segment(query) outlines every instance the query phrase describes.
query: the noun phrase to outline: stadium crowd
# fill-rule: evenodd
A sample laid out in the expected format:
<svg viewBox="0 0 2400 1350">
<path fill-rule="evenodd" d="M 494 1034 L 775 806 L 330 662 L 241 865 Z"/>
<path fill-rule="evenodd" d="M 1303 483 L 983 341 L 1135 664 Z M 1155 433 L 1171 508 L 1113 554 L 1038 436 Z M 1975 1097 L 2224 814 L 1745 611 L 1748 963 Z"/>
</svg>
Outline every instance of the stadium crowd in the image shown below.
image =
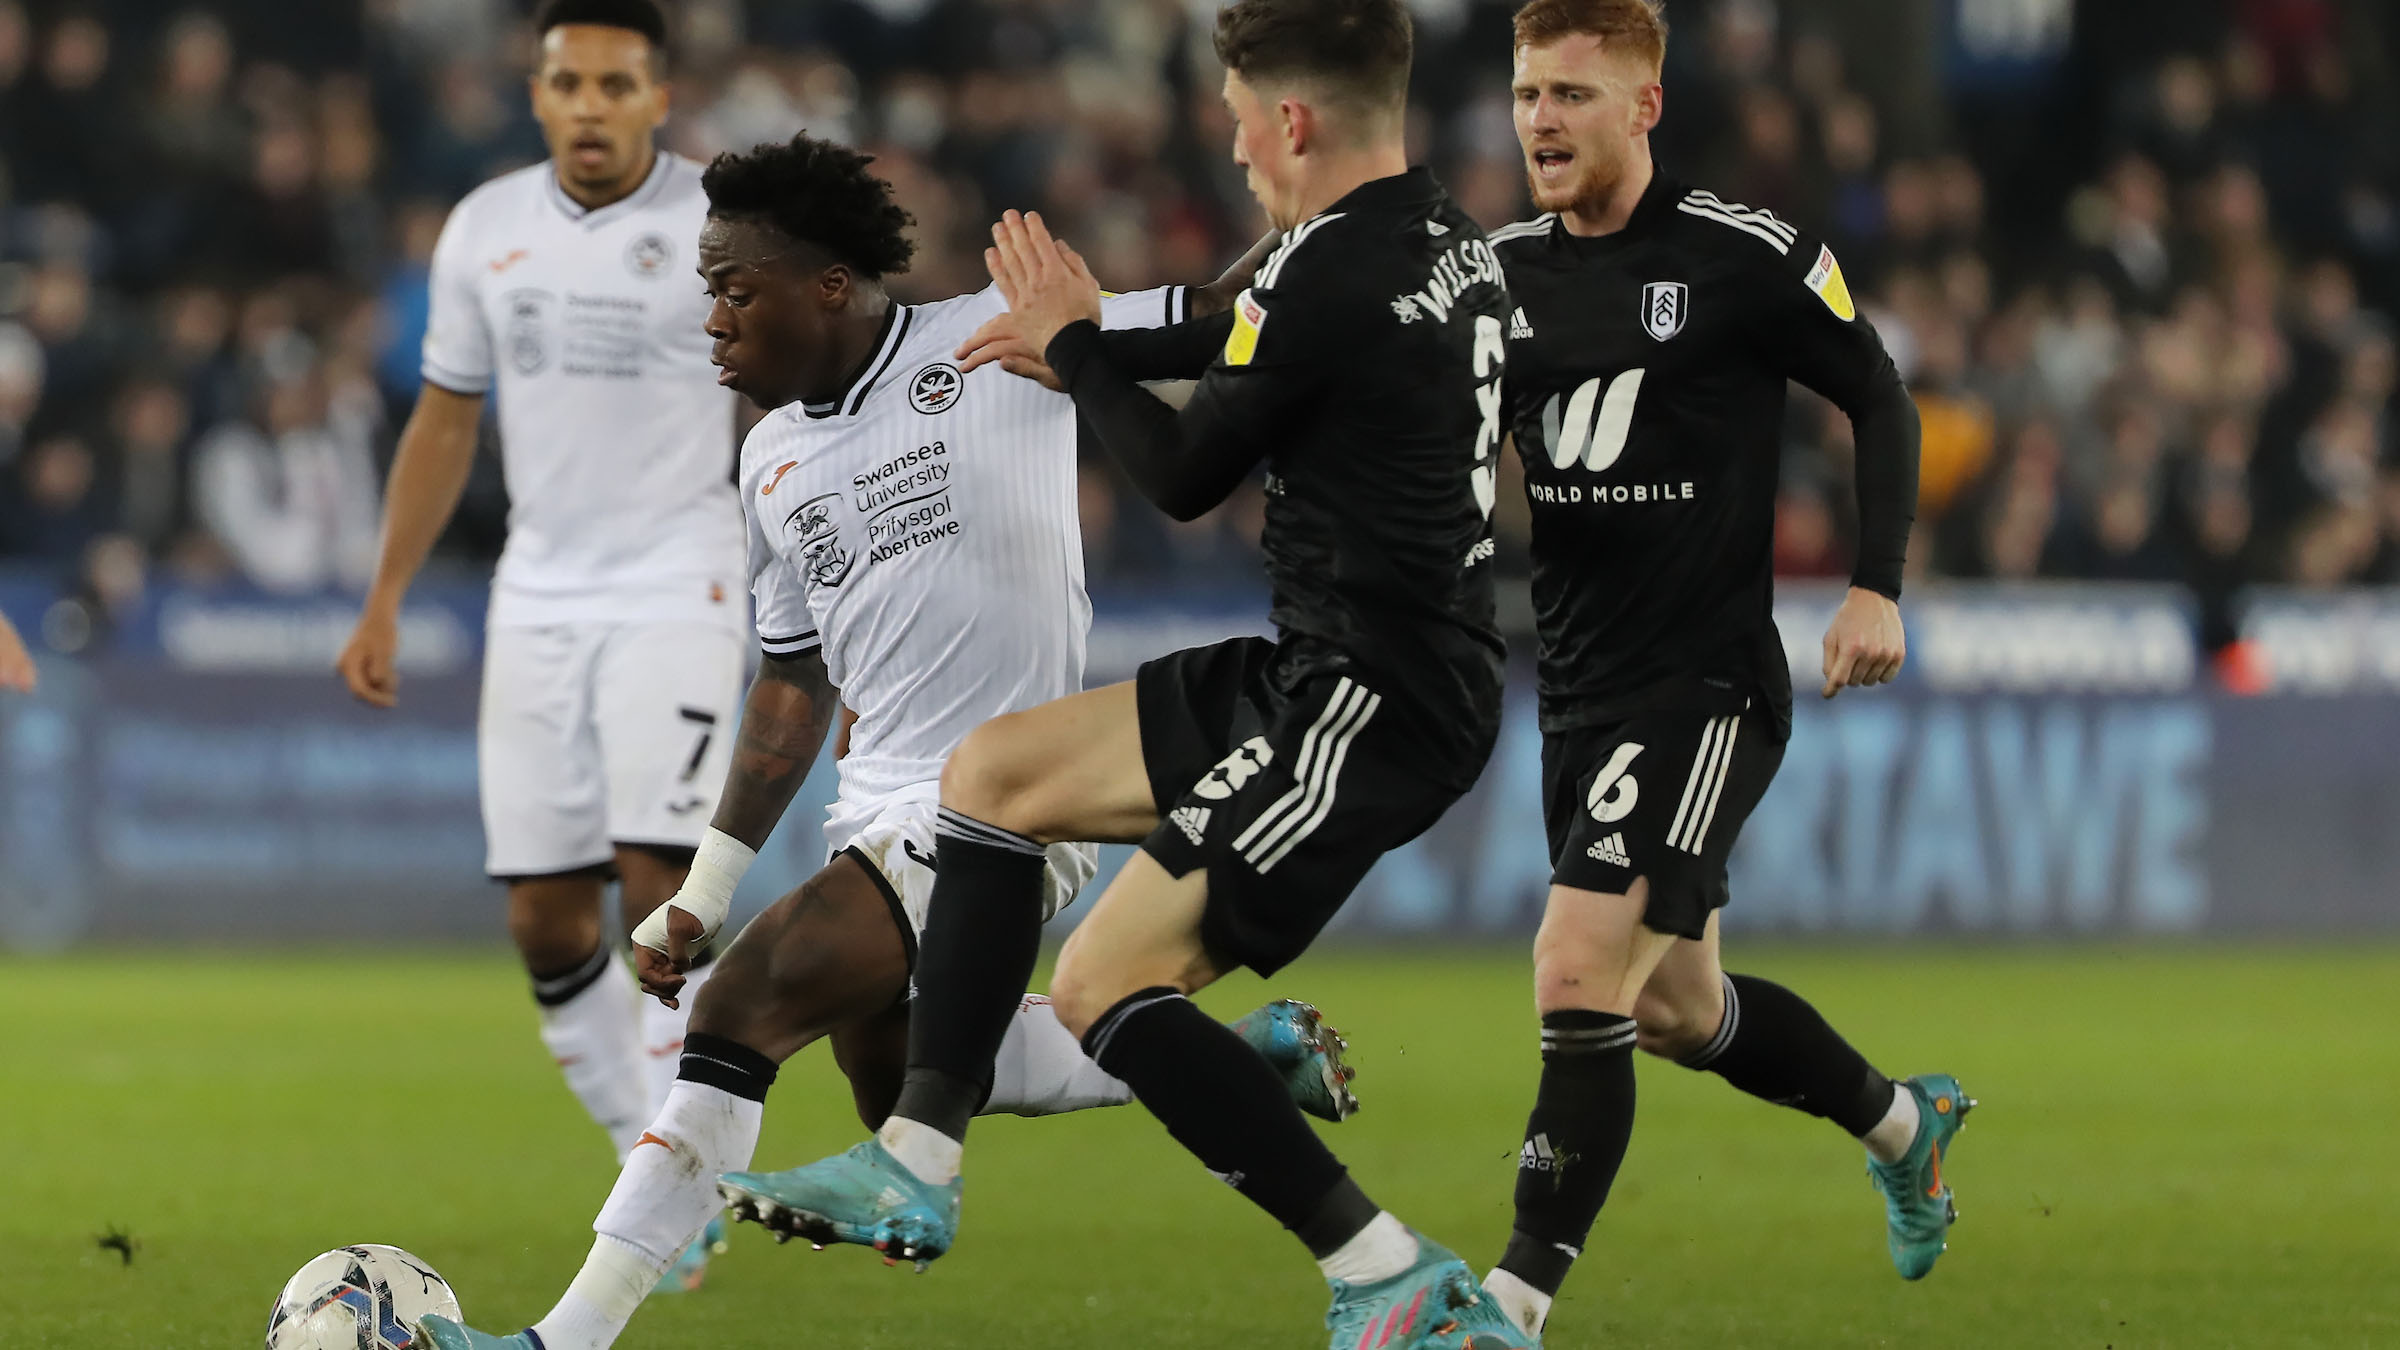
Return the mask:
<svg viewBox="0 0 2400 1350">
<path fill-rule="evenodd" d="M 1824 233 L 1902 366 L 1925 419 L 1918 575 L 2184 581 L 2221 638 L 2227 597 L 2244 584 L 2400 582 L 2400 447 L 2394 331 L 2400 286 L 2400 17 L 2366 0 L 1673 0 L 1666 122 L 1654 141 L 1665 170 Z M 541 155 L 521 82 L 533 47 L 516 0 L 394 0 L 298 5 L 269 0 L 0 0 L 0 564 L 46 568 L 102 611 L 135 602 L 153 577 L 244 577 L 278 592 L 360 584 L 372 568 L 381 474 L 417 384 L 427 259 L 449 204 L 488 176 Z M 1228 145 L 1200 0 L 682 0 L 669 145 L 695 157 L 809 130 L 871 148 L 919 220 L 919 265 L 894 288 L 907 300 L 981 286 L 984 227 L 1002 206 L 1037 206 L 1118 287 L 1210 278 L 1260 229 Z M 1510 0 L 1419 0 L 1416 147 L 1487 227 L 1527 215 L 1506 83 Z M 1190 526 L 1165 522 L 1094 461 L 1084 469 L 1085 533 L 1096 585 L 1249 581 L 1261 506 L 1254 492 Z M 1793 399 L 1777 540 L 1779 570 L 1798 577 L 1847 574 L 1847 423 L 1807 396 Z M 496 461 L 487 456 L 443 551 L 467 564 L 496 553 L 506 518 Z M 1503 558 L 1522 559 L 1523 518 L 1502 491 Z"/>
</svg>

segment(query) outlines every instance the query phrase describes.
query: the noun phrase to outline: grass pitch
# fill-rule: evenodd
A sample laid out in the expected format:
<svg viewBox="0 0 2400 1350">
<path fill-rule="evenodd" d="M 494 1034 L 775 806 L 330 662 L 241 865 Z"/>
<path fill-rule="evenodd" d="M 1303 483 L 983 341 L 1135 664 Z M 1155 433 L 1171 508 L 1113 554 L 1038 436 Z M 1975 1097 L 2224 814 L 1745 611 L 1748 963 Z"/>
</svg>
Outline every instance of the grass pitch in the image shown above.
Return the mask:
<svg viewBox="0 0 2400 1350">
<path fill-rule="evenodd" d="M 2400 1345 L 2400 1171 L 2384 1133 L 2400 1115 L 2400 950 L 2275 949 L 1749 949 L 1739 966 L 1800 988 L 1890 1071 L 1953 1070 L 1982 1101 L 1949 1170 L 1965 1214 L 1947 1258 L 1922 1285 L 1892 1275 L 1858 1150 L 1829 1126 L 1743 1098 L 1714 1078 L 1645 1061 L 1640 1119 L 1625 1173 L 1553 1320 L 1550 1347 L 2359 1347 Z M 614 1164 L 540 1050 L 520 978 L 500 952 L 89 955 L 14 963 L 0 991 L 0 1348 L 255 1347 L 275 1290 L 311 1254 L 352 1241 L 396 1242 L 443 1270 L 477 1325 L 510 1330 L 543 1313 L 578 1264 Z M 865 1350 L 1321 1346 L 1322 1287 L 1298 1246 L 1200 1170 L 1139 1108 L 977 1126 L 964 1244 L 921 1278 L 852 1248 L 816 1255 L 743 1226 L 700 1294 L 652 1300 L 621 1344 L 628 1347 L 856 1347 Z M 1415 952 L 1322 955 L 1273 982 L 1325 1006 L 1355 1043 L 1366 1113 L 1329 1133 L 1372 1195 L 1485 1267 L 1506 1236 L 1517 1139 L 1537 1065 L 1521 954 Z M 824 1053 L 789 1066 L 770 1103 L 760 1164 L 786 1167 L 847 1146 L 862 1134 Z M 1228 1016 L 1264 997 L 1245 975 L 1203 1000 Z M 96 1242 L 114 1229 L 135 1243 L 130 1264 Z"/>
</svg>

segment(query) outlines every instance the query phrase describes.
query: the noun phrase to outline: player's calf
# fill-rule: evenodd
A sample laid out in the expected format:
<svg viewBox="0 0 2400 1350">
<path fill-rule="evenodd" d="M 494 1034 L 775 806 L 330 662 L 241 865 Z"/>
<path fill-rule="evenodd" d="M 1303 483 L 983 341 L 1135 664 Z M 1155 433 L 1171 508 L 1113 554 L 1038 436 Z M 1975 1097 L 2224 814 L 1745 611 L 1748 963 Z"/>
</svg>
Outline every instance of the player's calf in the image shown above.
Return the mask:
<svg viewBox="0 0 2400 1350">
<path fill-rule="evenodd" d="M 750 1045 L 778 1063 L 841 1027 L 883 1012 L 897 1004 L 907 989 L 908 954 L 892 911 L 856 859 L 844 854 L 748 924 L 717 963 L 716 974 L 701 991 L 692 1014 L 691 1029 Z"/>
<path fill-rule="evenodd" d="M 512 879 L 508 889 L 508 927 L 530 977 L 544 1044 L 579 1103 L 607 1133 L 618 1157 L 630 1149 L 653 1105 L 644 1079 L 640 1014 L 632 976 L 611 945 L 602 939 L 600 875 L 589 870 L 558 875 Z"/>
<path fill-rule="evenodd" d="M 1635 878 L 1625 895 L 1601 893 L 1554 885 L 1536 945 L 1536 995 L 1541 1017 L 1542 1071 L 1520 1146 L 1512 1236 L 1484 1286 L 1514 1323 L 1529 1335 L 1539 1335 L 1555 1298 L 1605 1204 L 1628 1147 L 1635 1113 L 1635 1008 L 1640 994 L 1676 939 L 1646 926 L 1650 894 L 1647 878 Z"/>
</svg>

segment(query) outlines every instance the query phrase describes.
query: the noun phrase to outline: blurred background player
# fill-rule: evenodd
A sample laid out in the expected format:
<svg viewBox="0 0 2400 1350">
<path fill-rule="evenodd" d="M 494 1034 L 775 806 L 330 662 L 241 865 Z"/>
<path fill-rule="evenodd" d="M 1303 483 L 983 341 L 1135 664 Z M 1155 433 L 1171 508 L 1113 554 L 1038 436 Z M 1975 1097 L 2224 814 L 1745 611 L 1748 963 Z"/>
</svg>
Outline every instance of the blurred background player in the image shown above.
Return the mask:
<svg viewBox="0 0 2400 1350">
<path fill-rule="evenodd" d="M 1635 1047 L 1717 1074 L 1753 1095 L 1834 1121 L 1864 1142 L 1886 1202 L 1891 1257 L 1905 1278 L 1921 1278 L 1940 1254 L 1952 1212 L 1940 1160 L 1970 1103 L 1945 1074 L 1894 1083 L 1875 1070 L 1794 992 L 1719 968 L 1717 911 L 1728 899 L 1726 858 L 1784 755 L 1793 698 L 1784 647 L 1771 615 L 1774 508 L 1787 380 L 1796 380 L 1837 405 L 1853 423 L 1860 545 L 1851 587 L 1824 639 L 1824 694 L 1890 682 L 1905 657 L 1897 600 L 1918 490 L 1919 417 L 1873 326 L 1858 315 L 1831 249 L 1779 219 L 1656 174 L 1647 137 L 1661 116 L 1665 25 L 1648 0 L 1534 0 L 1516 15 L 1515 118 L 1539 218 L 1494 234 L 1514 300 L 1506 395 L 1532 513 L 1544 786 L 1554 880 L 1534 953 L 1544 1070 L 1519 1157 L 1515 1233 L 1486 1285 L 1525 1331 L 1537 1333 L 1622 1164 L 1635 1115 Z"/>
<path fill-rule="evenodd" d="M 427 1325 L 436 1346 L 592 1350 L 609 1344 L 718 1209 L 718 1174 L 749 1165 L 778 1066 L 828 1035 L 865 1121 L 880 1125 L 896 1095 L 917 945 L 934 882 L 937 781 L 949 753 L 980 721 L 1081 687 L 1088 620 L 1073 483 L 1076 418 L 1068 399 L 998 372 L 970 378 L 949 361 L 952 350 L 1003 305 L 993 290 L 917 307 L 891 301 L 884 281 L 909 269 L 911 219 L 861 154 L 805 136 L 714 161 L 703 177 L 710 208 L 697 253 L 712 305 L 706 325 L 725 384 L 770 413 L 745 439 L 740 484 L 752 531 L 752 585 L 764 659 L 745 706 L 723 797 L 682 890 L 634 932 L 644 987 L 669 1000 L 691 995 L 686 972 L 726 919 L 732 893 L 799 789 L 841 707 L 857 714 L 840 757 L 841 792 L 823 827 L 833 856 L 822 870 L 743 928 L 697 1000 L 678 1081 L 632 1152 L 597 1220 L 590 1257 L 551 1313 L 528 1331 L 502 1338 L 444 1321 Z M 1020 997 L 975 1111 L 1041 1115 L 1127 1102 L 1132 1093 L 1092 1063 L 1045 998 Z M 1238 1024 L 1304 1105 L 1336 1120 L 1350 1107 L 1339 1060 L 1310 1008 L 1284 1000 Z M 1256 266 L 1256 251 L 1211 288 L 1168 287 L 1110 298 L 1112 325 L 1153 326 L 1184 318 L 1189 304 L 1215 312 Z M 1066 842 L 1047 851 L 1044 911 L 1062 908 L 1093 873 L 1095 850 Z"/>
<path fill-rule="evenodd" d="M 30 655 L 17 631 L 4 615 L 0 615 L 0 689 L 30 694 L 36 689 L 38 672 Z"/>
<path fill-rule="evenodd" d="M 715 805 L 744 667 L 743 530 L 732 483 L 735 405 L 708 361 L 707 298 L 691 281 L 692 249 L 706 211 L 698 166 L 653 145 L 668 106 L 664 20 L 652 0 L 550 0 L 537 19 L 542 51 L 530 91 L 552 158 L 486 183 L 453 210 L 435 252 L 421 391 L 391 471 L 381 557 L 364 612 L 338 666 L 357 697 L 387 708 L 397 699 L 398 608 L 468 480 L 487 393 L 498 394 L 502 459 L 513 506 L 492 589 L 477 747 L 489 874 L 508 883 L 508 927 L 533 982 L 543 1039 L 578 1098 L 624 1157 L 672 1081 L 687 1013 L 640 997 L 603 924 L 603 884 L 617 877 L 624 924 L 634 925 L 675 891 Z"/>
<path fill-rule="evenodd" d="M 1103 296 L 1082 260 L 1031 218 L 1004 216 L 987 259 L 1010 310 L 984 337 L 1020 360 L 1040 352 L 1089 428 L 1147 496 L 1178 520 L 1201 515 L 1262 465 L 1269 485 L 1265 539 L 1278 639 L 1241 638 L 1152 660 L 1134 679 L 980 725 L 942 770 L 940 858 L 901 1099 L 878 1134 L 838 1157 L 782 1173 L 728 1175 L 728 1197 L 796 1215 L 802 1236 L 857 1243 L 922 1264 L 950 1250 L 961 1218 L 963 1140 L 1023 983 L 1034 973 L 1045 907 L 1044 858 L 1060 839 L 1142 843 L 1062 950 L 1052 988 L 1061 1018 L 1188 1150 L 1307 1245 L 1332 1289 L 1326 1323 L 1334 1347 L 1523 1344 L 1455 1257 L 1369 1200 L 1249 1048 L 1188 998 L 1242 965 L 1271 976 L 1304 952 L 1378 859 L 1429 828 L 1481 772 L 1498 724 L 1501 656 L 1489 562 L 1506 296 L 1484 235 L 1427 170 L 1409 168 L 1402 138 L 1412 27 L 1399 0 L 1246 0 L 1219 12 L 1215 36 L 1235 127 L 1233 157 L 1283 240 L 1225 320 L 1105 338 Z M 1179 411 L 1135 382 L 1198 375 L 1199 386 Z"/>
</svg>

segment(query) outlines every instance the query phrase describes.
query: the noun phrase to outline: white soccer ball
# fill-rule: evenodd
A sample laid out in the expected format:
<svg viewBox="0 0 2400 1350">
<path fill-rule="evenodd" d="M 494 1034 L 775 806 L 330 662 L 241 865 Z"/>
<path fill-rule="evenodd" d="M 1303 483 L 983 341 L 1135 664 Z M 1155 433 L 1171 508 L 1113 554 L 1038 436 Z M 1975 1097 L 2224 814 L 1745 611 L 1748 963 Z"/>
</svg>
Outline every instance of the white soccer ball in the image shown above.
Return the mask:
<svg viewBox="0 0 2400 1350">
<path fill-rule="evenodd" d="M 425 1263 L 399 1247 L 363 1244 L 334 1249 L 309 1261 L 289 1281 L 276 1301 L 265 1337 L 265 1350 L 421 1350 L 427 1343 L 417 1325 L 426 1314 L 438 1314 L 459 1321 L 460 1308 L 449 1285 Z"/>
</svg>

